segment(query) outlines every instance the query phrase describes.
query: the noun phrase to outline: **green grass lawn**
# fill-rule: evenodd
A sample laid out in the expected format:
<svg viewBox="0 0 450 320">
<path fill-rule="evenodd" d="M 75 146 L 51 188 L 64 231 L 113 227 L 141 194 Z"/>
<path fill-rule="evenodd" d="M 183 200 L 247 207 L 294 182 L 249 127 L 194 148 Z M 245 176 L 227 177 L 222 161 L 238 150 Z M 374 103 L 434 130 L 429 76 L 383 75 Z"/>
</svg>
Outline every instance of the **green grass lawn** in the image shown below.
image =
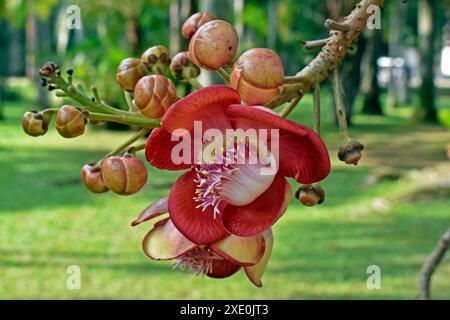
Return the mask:
<svg viewBox="0 0 450 320">
<path fill-rule="evenodd" d="M 367 150 L 360 167 L 346 167 L 336 160 L 337 132 L 333 125 L 326 123 L 326 137 L 333 163 L 332 173 L 323 184 L 327 194 L 326 202 L 318 208 L 304 208 L 293 200 L 285 215 L 274 228 L 275 240 L 273 255 L 263 280 L 264 288 L 254 288 L 242 272 L 228 279 L 218 280 L 184 274 L 171 268 L 171 264 L 151 261 L 141 251 L 140 242 L 150 226 L 149 222 L 132 229 L 129 224 L 148 203 L 168 193 L 178 174 L 159 171 L 149 167 L 149 178 L 145 189 L 138 195 L 123 197 L 112 194 L 92 195 L 79 182 L 79 170 L 84 163 L 100 158 L 127 136 L 127 132 L 110 132 L 92 129 L 79 139 L 67 140 L 59 137 L 53 127 L 45 137 L 34 138 L 24 135 L 20 125 L 20 115 L 32 106 L 29 101 L 7 103 L 5 110 L 6 120 L 0 123 L 0 299 L 54 298 L 77 299 L 343 299 L 412 299 L 416 297 L 419 271 L 422 263 L 450 223 L 450 199 L 413 203 L 395 203 L 391 211 L 384 214 L 371 210 L 361 215 L 353 214 L 357 208 L 368 208 L 375 198 L 388 198 L 408 192 L 410 184 L 402 181 L 386 182 L 368 187 L 363 183 L 374 167 L 387 166 L 409 169 L 445 162 L 445 148 L 450 139 L 448 130 L 436 127 L 410 125 L 403 118 L 393 115 L 385 118 L 359 116 L 355 118 L 354 135 L 366 144 Z M 437 299 L 450 298 L 450 262 L 447 256 L 433 279 L 433 297 Z M 66 289 L 67 269 L 70 265 L 80 265 L 82 278 L 81 290 Z M 381 267 L 381 290 L 369 290 L 366 285 L 368 275 L 366 270 L 371 264 Z M 307 97 L 292 117 L 309 125 L 311 99 Z M 328 109 L 329 99 L 324 98 L 324 109 Z"/>
</svg>

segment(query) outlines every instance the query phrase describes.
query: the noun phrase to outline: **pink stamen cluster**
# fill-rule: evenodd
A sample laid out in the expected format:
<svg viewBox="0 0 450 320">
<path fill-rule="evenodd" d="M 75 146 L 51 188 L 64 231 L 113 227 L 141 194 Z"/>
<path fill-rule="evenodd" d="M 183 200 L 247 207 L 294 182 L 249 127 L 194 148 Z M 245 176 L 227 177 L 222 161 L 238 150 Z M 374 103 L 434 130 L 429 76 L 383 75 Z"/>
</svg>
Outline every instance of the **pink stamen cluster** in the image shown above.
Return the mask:
<svg viewBox="0 0 450 320">
<path fill-rule="evenodd" d="M 207 247 L 196 247 L 180 257 L 181 258 L 177 259 L 173 266 L 173 269 L 179 269 L 183 271 L 186 270 L 190 273 L 197 275 L 204 274 L 208 274 L 213 272 L 213 264 L 214 260 L 218 260 L 223 259 Z"/>
<path fill-rule="evenodd" d="M 222 200 L 221 192 L 222 186 L 224 180 L 232 180 L 232 176 L 235 171 L 239 170 L 235 165 L 234 157 L 229 157 L 218 156 L 219 160 L 217 163 L 209 164 L 200 164 L 195 167 L 196 175 L 196 179 L 193 181 L 198 185 L 195 192 L 196 196 L 192 199 L 198 204 L 195 208 L 202 208 L 202 213 L 209 207 L 213 207 L 214 219 L 220 212 L 220 208 L 219 206 Z"/>
</svg>

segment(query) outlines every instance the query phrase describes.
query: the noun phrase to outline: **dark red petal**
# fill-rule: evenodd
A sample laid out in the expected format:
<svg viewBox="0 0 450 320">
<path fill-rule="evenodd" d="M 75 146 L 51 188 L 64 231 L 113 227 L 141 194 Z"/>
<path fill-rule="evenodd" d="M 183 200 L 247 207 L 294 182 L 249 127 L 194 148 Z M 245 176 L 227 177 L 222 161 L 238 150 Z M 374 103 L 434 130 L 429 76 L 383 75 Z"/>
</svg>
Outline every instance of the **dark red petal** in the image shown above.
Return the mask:
<svg viewBox="0 0 450 320">
<path fill-rule="evenodd" d="M 226 86 L 210 86 L 196 91 L 175 103 L 170 107 L 164 116 L 162 122 L 162 126 L 170 132 L 173 132 L 178 129 L 185 129 L 189 131 L 194 127 L 194 121 L 202 121 L 203 131 L 211 128 L 222 129 L 232 127 L 224 113 L 224 109 L 231 104 L 240 103 L 240 95 L 233 89 Z"/>
<path fill-rule="evenodd" d="M 184 234 L 188 239 L 199 245 L 208 244 L 215 242 L 222 239 L 228 235 L 221 222 L 219 217 L 215 218 L 211 209 L 209 208 L 204 211 L 195 208 L 197 204 L 193 199 L 195 195 L 196 185 L 194 181 L 194 175 L 191 170 L 179 177 L 172 189 L 169 198 L 169 210 L 170 216 L 174 224 L 180 232 Z"/>
<path fill-rule="evenodd" d="M 226 206 L 222 213 L 222 223 L 226 230 L 235 235 L 243 237 L 248 237 L 259 233 L 271 226 L 280 218 L 286 209 L 291 197 L 291 189 L 289 184 L 285 178 L 281 175 L 277 174 L 271 186 L 260 196 L 254 201 L 248 205 L 244 206 L 236 206 L 230 205 Z"/>
<path fill-rule="evenodd" d="M 260 107 L 247 107 L 239 105 L 231 105 L 226 110 L 226 114 L 230 117 L 234 119 L 233 123 L 235 127 L 246 128 L 253 128 L 258 129 L 264 126 L 269 129 L 277 128 L 280 129 L 279 147 L 279 161 L 280 171 L 284 176 L 291 177 L 301 183 L 310 184 L 324 179 L 330 173 L 330 160 L 328 152 L 325 145 L 321 139 L 313 130 L 283 118 L 270 112 L 264 110 Z"/>
<path fill-rule="evenodd" d="M 209 277 L 214 278 L 225 278 L 230 276 L 237 272 L 241 267 L 226 260 L 222 259 L 217 259 L 212 262 L 212 270 L 205 274 Z"/>
<path fill-rule="evenodd" d="M 146 209 L 143 210 L 140 214 L 131 224 L 131 226 L 135 226 L 140 224 L 141 223 L 157 217 L 163 214 L 168 212 L 168 197 L 166 197 L 158 200 L 149 205 Z"/>
<path fill-rule="evenodd" d="M 151 135 L 148 140 L 146 146 L 145 153 L 147 161 L 152 165 L 160 169 L 173 171 L 182 170 L 190 168 L 193 162 L 193 152 L 190 156 L 190 160 L 185 162 L 191 162 L 187 164 L 182 163 L 178 164 L 174 163 L 172 156 L 172 151 L 175 146 L 181 142 L 179 141 L 171 141 L 171 134 L 166 130 L 162 128 L 158 128 L 153 130 Z"/>
</svg>

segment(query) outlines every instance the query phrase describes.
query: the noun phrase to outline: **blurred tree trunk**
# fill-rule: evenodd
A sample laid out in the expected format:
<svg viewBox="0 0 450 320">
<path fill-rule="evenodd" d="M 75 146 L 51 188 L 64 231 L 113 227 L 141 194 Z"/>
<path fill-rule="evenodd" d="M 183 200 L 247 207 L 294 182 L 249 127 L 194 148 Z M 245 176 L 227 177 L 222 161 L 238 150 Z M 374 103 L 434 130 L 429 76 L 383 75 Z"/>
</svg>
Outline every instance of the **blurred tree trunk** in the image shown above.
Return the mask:
<svg viewBox="0 0 450 320">
<path fill-rule="evenodd" d="M 36 85 L 36 89 L 38 94 L 37 104 L 45 108 L 48 104 L 48 92 L 40 84 L 38 75 L 37 71 L 38 67 L 37 64 L 39 49 L 39 42 L 38 44 L 39 36 L 38 23 L 37 19 L 35 15 L 29 12 L 26 19 L 25 33 L 26 41 L 26 70 L 25 68 L 26 75 L 32 83 Z"/>
<path fill-rule="evenodd" d="M 169 35 L 170 39 L 169 43 L 169 47 L 171 55 L 177 54 L 180 50 L 180 7 L 179 0 L 170 0 L 169 11 L 169 19 L 170 23 L 169 30 L 170 31 Z"/>
<path fill-rule="evenodd" d="M 244 33 L 244 0 L 233 0 L 233 4 L 234 20 L 235 21 L 234 25 L 238 35 L 241 40 L 243 39 Z"/>
<path fill-rule="evenodd" d="M 139 18 L 134 16 L 131 16 L 126 18 L 126 39 L 128 44 L 130 48 L 130 50 L 133 56 L 139 56 L 141 44 L 141 31 L 139 25 Z"/>
<path fill-rule="evenodd" d="M 8 74 L 8 63 L 0 63 L 0 120 L 4 120 L 4 112 L 3 112 L 5 97 L 5 91 L 6 81 Z M 0 29 L 5 31 L 0 34 L 0 43 L 5 44 L 0 47 L 0 56 L 5 57 L 9 57 L 10 41 L 10 31 L 8 25 L 4 20 L 0 20 Z"/>
<path fill-rule="evenodd" d="M 404 34 L 407 10 L 407 5 L 401 1 L 394 1 L 390 2 L 393 7 L 391 11 L 389 34 L 389 56 L 392 58 L 402 57 L 404 50 Z M 407 93 L 407 81 L 402 81 L 394 76 L 393 68 L 391 74 L 390 83 L 388 89 L 388 96 L 386 104 L 386 108 L 394 108 L 400 103 L 406 102 Z"/>
<path fill-rule="evenodd" d="M 415 120 L 422 120 L 436 122 L 437 120 L 437 114 L 435 106 L 434 66 L 436 47 L 436 43 L 437 31 L 435 27 L 435 23 L 437 12 L 437 3 L 433 0 L 419 0 L 418 22 L 419 42 L 419 48 L 421 56 L 421 70 L 422 84 L 419 90 L 419 101 L 414 116 Z"/>
<path fill-rule="evenodd" d="M 269 0 L 268 7 L 268 16 L 269 24 L 267 40 L 267 47 L 273 50 L 276 50 L 277 45 L 278 31 L 278 1 L 276 0 Z"/>
<path fill-rule="evenodd" d="M 364 96 L 364 101 L 362 111 L 364 114 L 383 115 L 382 107 L 380 101 L 380 88 L 378 84 L 377 77 L 378 68 L 377 59 L 381 56 L 382 36 L 381 31 L 376 29 L 372 30 L 367 30 L 366 35 L 366 47 L 365 54 L 362 65 L 362 70 L 363 78 L 361 87 L 361 91 Z"/>
</svg>

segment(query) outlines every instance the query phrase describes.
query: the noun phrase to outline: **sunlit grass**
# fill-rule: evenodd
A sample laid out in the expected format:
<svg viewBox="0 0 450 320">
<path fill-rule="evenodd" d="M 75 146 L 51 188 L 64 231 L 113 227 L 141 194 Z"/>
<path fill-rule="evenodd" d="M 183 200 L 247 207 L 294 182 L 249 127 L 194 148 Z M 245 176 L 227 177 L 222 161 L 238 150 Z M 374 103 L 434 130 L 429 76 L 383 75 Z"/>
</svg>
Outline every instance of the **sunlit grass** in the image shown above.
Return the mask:
<svg viewBox="0 0 450 320">
<path fill-rule="evenodd" d="M 163 172 L 150 168 L 148 184 L 140 194 L 127 198 L 112 194 L 92 195 L 79 183 L 78 176 L 82 164 L 99 158 L 121 140 L 126 138 L 127 133 L 89 130 L 85 136 L 72 140 L 64 140 L 52 129 L 45 137 L 33 138 L 24 135 L 20 126 L 20 114 L 30 106 L 27 102 L 8 103 L 5 113 L 7 120 L 0 124 L 0 298 L 61 298 L 214 299 L 288 299 L 329 298 L 411 299 L 417 296 L 418 274 L 422 263 L 450 222 L 450 199 L 443 199 L 429 203 L 398 203 L 386 214 L 369 211 L 364 215 L 353 215 L 354 208 L 368 208 L 375 197 L 389 198 L 409 191 L 410 186 L 404 182 L 385 182 L 368 188 L 363 183 L 373 168 L 385 164 L 408 168 L 434 164 L 445 160 L 444 146 L 450 139 L 448 131 L 428 126 L 411 126 L 401 117 L 377 117 L 357 116 L 353 133 L 367 145 L 366 157 L 358 167 L 347 167 L 336 162 L 337 132 L 328 115 L 330 99 L 324 96 L 324 113 L 327 117 L 325 138 L 329 146 L 334 168 L 330 176 L 323 184 L 327 194 L 327 201 L 320 207 L 307 209 L 293 201 L 285 215 L 275 227 L 275 249 L 261 289 L 253 287 L 242 272 L 227 280 L 215 280 L 187 275 L 171 269 L 171 264 L 151 261 L 141 252 L 140 243 L 151 224 L 132 228 L 128 225 L 149 202 L 167 194 L 178 174 Z M 442 299 L 450 298 L 450 267 L 448 257 L 438 271 L 433 283 L 433 297 Z M 82 278 L 81 290 L 66 289 L 66 268 L 70 265 L 81 266 Z M 366 286 L 368 265 L 379 265 L 382 272 L 382 290 L 369 290 Z M 292 117 L 310 126 L 311 100 L 308 96 Z"/>
</svg>

